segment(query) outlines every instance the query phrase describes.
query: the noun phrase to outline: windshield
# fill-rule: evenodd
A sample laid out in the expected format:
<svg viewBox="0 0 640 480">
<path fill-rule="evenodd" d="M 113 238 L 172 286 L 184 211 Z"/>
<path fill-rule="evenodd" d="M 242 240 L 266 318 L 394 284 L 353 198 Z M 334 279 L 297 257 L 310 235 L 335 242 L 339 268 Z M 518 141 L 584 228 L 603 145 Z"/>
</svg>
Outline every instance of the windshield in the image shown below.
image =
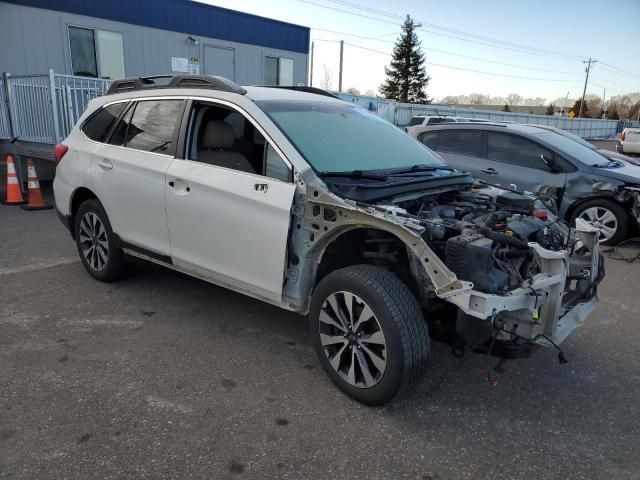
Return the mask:
<svg viewBox="0 0 640 480">
<path fill-rule="evenodd" d="M 263 101 L 257 103 L 277 125 L 314 169 L 319 172 L 343 172 L 375 170 L 387 170 L 422 165 L 438 167 L 444 165 L 438 157 L 420 143 L 408 136 L 403 131 L 370 112 L 347 102 L 291 101 Z"/>
<path fill-rule="evenodd" d="M 605 157 L 596 151 L 583 145 L 582 142 L 578 142 L 561 134 L 550 132 L 545 132 L 535 135 L 541 140 L 569 155 L 584 164 L 593 166 L 594 165 L 606 165 L 610 162 Z"/>
<path fill-rule="evenodd" d="M 560 131 L 559 134 L 573 140 L 586 147 L 592 150 L 597 150 L 597 147 L 575 134 L 565 131 Z"/>
</svg>

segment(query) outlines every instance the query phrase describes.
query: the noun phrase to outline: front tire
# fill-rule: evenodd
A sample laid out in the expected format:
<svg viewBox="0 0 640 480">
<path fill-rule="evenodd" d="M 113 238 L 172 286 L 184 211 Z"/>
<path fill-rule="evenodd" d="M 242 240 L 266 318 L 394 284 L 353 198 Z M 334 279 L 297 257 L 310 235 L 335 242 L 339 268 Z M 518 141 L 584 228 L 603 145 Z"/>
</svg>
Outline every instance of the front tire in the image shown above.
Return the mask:
<svg viewBox="0 0 640 480">
<path fill-rule="evenodd" d="M 430 347 L 428 329 L 418 302 L 406 286 L 395 275 L 380 267 L 369 265 L 356 265 L 332 272 L 320 281 L 313 294 L 309 318 L 311 341 L 325 371 L 340 390 L 361 403 L 374 406 L 383 404 L 406 393 L 420 378 L 424 372 Z"/>
<path fill-rule="evenodd" d="M 95 199 L 91 199 L 82 203 L 76 212 L 74 230 L 77 249 L 84 267 L 93 278 L 103 282 L 112 282 L 123 278 L 126 273 L 126 268 L 123 251 L 115 244 L 114 236 L 107 215 L 99 201 Z"/>
<path fill-rule="evenodd" d="M 604 199 L 595 199 L 582 203 L 571 216 L 571 222 L 574 226 L 576 218 L 581 218 L 594 224 L 600 231 L 599 239 L 601 245 L 616 245 L 627 238 L 630 224 L 630 219 L 628 214 L 623 207 L 612 201 Z"/>
</svg>

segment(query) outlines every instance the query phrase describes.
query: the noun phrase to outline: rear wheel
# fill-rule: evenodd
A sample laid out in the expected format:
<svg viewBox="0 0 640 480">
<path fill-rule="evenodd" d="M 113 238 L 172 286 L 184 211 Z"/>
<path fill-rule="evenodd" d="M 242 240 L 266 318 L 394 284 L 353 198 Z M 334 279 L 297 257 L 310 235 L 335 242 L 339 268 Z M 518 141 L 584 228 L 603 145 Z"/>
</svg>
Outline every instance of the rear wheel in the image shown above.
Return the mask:
<svg viewBox="0 0 640 480">
<path fill-rule="evenodd" d="M 127 272 L 123 252 L 116 246 L 113 233 L 107 215 L 99 201 L 91 198 L 80 205 L 75 216 L 75 236 L 77 248 L 82 262 L 85 268 L 90 275 L 98 280 L 105 282 L 111 282 L 123 278 Z"/>
<path fill-rule="evenodd" d="M 356 400 L 369 405 L 381 405 L 408 391 L 423 374 L 430 345 L 427 326 L 418 303 L 407 287 L 393 274 L 379 267 L 368 265 L 357 265 L 332 272 L 319 282 L 313 295 L 309 320 L 312 343 L 326 372 L 339 389 Z"/>
<path fill-rule="evenodd" d="M 595 199 L 586 202 L 580 205 L 573 214 L 571 220 L 574 225 L 577 217 L 593 223 L 600 231 L 599 239 L 601 244 L 606 245 L 616 245 L 626 238 L 629 230 L 629 216 L 623 207 L 612 201 L 604 199 Z"/>
</svg>

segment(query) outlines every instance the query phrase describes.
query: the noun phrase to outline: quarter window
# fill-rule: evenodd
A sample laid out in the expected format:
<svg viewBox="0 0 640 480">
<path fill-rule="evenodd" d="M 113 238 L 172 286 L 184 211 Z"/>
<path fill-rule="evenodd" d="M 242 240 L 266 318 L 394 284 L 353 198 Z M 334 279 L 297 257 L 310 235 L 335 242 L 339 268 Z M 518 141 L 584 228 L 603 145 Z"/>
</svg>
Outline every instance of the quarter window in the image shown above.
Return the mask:
<svg viewBox="0 0 640 480">
<path fill-rule="evenodd" d="M 488 159 L 502 162 L 515 164 L 530 168 L 544 170 L 548 170 L 548 168 L 541 159 L 541 155 L 545 155 L 549 158 L 553 158 L 553 153 L 547 149 L 536 143 L 514 135 L 499 133 L 488 132 L 487 145 L 487 153 Z"/>
<path fill-rule="evenodd" d="M 95 141 L 104 142 L 111 128 L 127 104 L 126 102 L 121 102 L 104 107 L 95 114 L 82 126 L 82 130 L 87 137 Z"/>
<path fill-rule="evenodd" d="M 466 155 L 478 156 L 482 156 L 483 148 L 482 131 L 476 131 L 448 130 L 444 130 L 439 132 L 437 143 L 436 150 L 441 151 Z"/>
<path fill-rule="evenodd" d="M 151 152 L 155 152 L 173 155 L 175 151 L 176 135 L 177 126 L 181 117 L 183 100 L 150 100 L 148 101 L 139 101 L 136 106 L 130 123 L 127 129 L 125 147 Z"/>
</svg>

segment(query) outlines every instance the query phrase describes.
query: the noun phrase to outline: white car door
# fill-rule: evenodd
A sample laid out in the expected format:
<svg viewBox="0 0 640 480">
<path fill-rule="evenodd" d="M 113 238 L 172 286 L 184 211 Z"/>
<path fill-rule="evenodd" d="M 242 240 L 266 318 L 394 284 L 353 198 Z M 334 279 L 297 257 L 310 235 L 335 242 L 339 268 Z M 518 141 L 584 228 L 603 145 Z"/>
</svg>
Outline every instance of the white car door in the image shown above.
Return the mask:
<svg viewBox="0 0 640 480">
<path fill-rule="evenodd" d="M 96 193 L 107 213 L 113 230 L 130 248 L 143 250 L 167 258 L 170 253 L 169 237 L 165 211 L 165 174 L 174 157 L 179 126 L 185 100 L 175 99 L 140 101 L 129 109 L 114 130 L 107 144 L 102 144 L 93 152 L 92 179 Z"/>
<path fill-rule="evenodd" d="M 206 277 L 218 283 L 276 302 L 281 300 L 287 244 L 295 186 L 292 182 L 290 166 L 270 144 L 266 143 L 255 125 L 240 114 L 224 106 L 203 103 L 193 106 L 190 123 L 191 139 L 187 138 L 187 159 L 176 159 L 167 170 L 166 209 L 171 246 L 172 261 L 177 266 Z M 243 138 L 247 132 L 254 132 L 259 140 Z M 220 119 L 208 121 L 206 115 Z"/>
</svg>

